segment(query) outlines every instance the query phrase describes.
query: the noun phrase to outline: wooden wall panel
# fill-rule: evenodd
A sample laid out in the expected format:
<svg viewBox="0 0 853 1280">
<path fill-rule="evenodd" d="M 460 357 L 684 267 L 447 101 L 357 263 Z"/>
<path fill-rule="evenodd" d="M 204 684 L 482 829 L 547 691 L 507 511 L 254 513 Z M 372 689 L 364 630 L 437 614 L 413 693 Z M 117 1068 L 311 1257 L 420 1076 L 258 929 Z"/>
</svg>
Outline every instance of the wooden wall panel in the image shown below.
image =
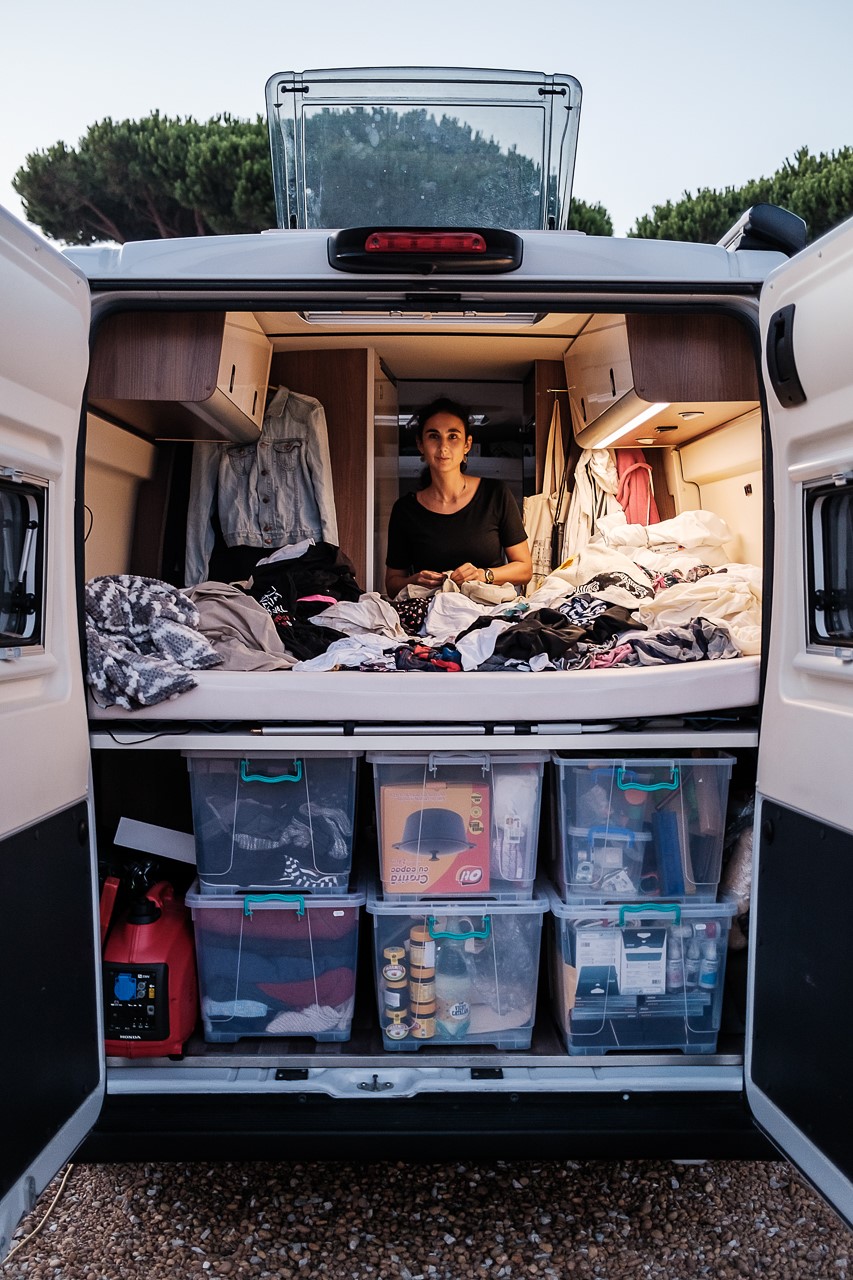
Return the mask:
<svg viewBox="0 0 853 1280">
<path fill-rule="evenodd" d="M 536 435 L 536 492 L 542 492 L 547 441 L 555 398 L 559 403 L 564 451 L 568 456 L 567 487 L 571 492 L 574 469 L 582 451 L 574 440 L 564 364 L 560 361 L 536 361 L 535 368 Z"/>
<path fill-rule="evenodd" d="M 368 448 L 368 408 L 373 376 L 372 353 L 366 349 L 347 350 L 313 350 L 273 353 L 270 377 L 271 386 L 286 386 L 290 389 L 316 398 L 323 405 L 327 423 L 340 547 L 354 563 L 358 582 L 363 587 L 366 580 L 366 548 L 368 468 L 373 466 L 372 450 Z"/>
</svg>

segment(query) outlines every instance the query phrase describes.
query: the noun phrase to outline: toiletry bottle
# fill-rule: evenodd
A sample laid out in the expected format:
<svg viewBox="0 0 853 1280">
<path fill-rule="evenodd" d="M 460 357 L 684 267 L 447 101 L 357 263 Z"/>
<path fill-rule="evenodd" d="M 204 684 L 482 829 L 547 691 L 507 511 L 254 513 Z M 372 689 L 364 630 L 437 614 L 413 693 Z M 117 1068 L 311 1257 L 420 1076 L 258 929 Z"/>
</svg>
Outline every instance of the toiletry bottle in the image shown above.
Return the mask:
<svg viewBox="0 0 853 1280">
<path fill-rule="evenodd" d="M 683 949 L 681 939 L 670 935 L 668 942 L 666 969 L 666 993 L 674 993 L 681 992 L 684 988 L 685 982 Z"/>
<path fill-rule="evenodd" d="M 701 956 L 699 941 L 695 938 L 691 938 L 686 947 L 684 965 L 684 985 L 686 990 L 690 991 L 696 989 L 698 985 Z"/>
<path fill-rule="evenodd" d="M 720 959 L 716 944 L 713 939 L 707 939 L 701 943 L 701 955 L 698 980 L 699 987 L 704 990 L 711 990 L 716 987 L 718 981 L 720 966 Z"/>
</svg>

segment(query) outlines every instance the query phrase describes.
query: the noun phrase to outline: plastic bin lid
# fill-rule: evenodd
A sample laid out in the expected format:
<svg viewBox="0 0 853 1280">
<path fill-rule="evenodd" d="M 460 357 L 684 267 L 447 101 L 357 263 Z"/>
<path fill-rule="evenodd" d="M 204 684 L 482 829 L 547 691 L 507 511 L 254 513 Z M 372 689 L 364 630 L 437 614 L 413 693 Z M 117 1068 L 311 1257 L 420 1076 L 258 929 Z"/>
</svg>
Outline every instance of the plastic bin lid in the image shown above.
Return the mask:
<svg viewBox="0 0 853 1280">
<path fill-rule="evenodd" d="M 519 902 L 509 902 L 497 901 L 486 898 L 464 897 L 424 899 L 402 902 L 384 897 L 378 883 L 374 881 L 367 888 L 367 912 L 376 915 L 390 915 L 421 916 L 435 914 L 462 916 L 472 914 L 476 916 L 499 914 L 544 914 L 548 909 L 548 886 L 540 880 L 535 883 L 532 897 Z"/>
<path fill-rule="evenodd" d="M 366 886 L 361 882 L 355 891 L 338 895 L 316 895 L 308 893 L 301 894 L 292 892 L 272 893 L 243 893 L 231 895 L 215 894 L 201 894 L 197 879 L 185 896 L 186 905 L 192 909 L 231 909 L 243 912 L 248 904 L 253 912 L 257 910 L 284 910 L 302 906 L 305 911 L 338 909 L 360 907 L 366 903 Z"/>
<path fill-rule="evenodd" d="M 518 752 L 489 751 L 477 752 L 464 752 L 439 751 L 426 753 L 393 753 L 367 752 L 366 759 L 368 763 L 384 765 L 409 765 L 433 762 L 438 766 L 446 766 L 450 767 L 482 764 L 485 760 L 487 768 L 494 764 L 513 764 L 546 763 L 549 758 L 549 753 L 544 751 Z"/>
<path fill-rule="evenodd" d="M 257 749 L 253 746 L 243 751 L 207 751 L 185 750 L 180 753 L 188 759 L 229 761 L 230 760 L 239 761 L 245 759 L 259 760 L 290 759 L 340 759 L 361 758 L 365 752 L 357 750 L 291 750 Z"/>
<path fill-rule="evenodd" d="M 551 750 L 550 758 L 554 764 L 561 768 L 603 769 L 621 767 L 655 768 L 676 765 L 682 767 L 733 766 L 736 758 L 722 751 L 714 755 L 691 757 L 677 754 L 642 757 L 628 754 L 579 758 L 566 756 L 563 751 Z"/>
<path fill-rule="evenodd" d="M 649 899 L 615 903 L 575 905 L 564 902 L 553 885 L 549 883 L 544 886 L 551 912 L 558 918 L 580 921 L 599 921 L 603 923 L 618 922 L 621 913 L 629 906 L 649 910 L 650 915 L 656 914 L 656 907 L 662 915 L 665 910 L 679 913 L 680 918 L 690 920 L 708 918 L 731 918 L 737 913 L 737 903 L 732 895 L 724 895 L 719 901 L 694 903 L 665 899 Z"/>
</svg>

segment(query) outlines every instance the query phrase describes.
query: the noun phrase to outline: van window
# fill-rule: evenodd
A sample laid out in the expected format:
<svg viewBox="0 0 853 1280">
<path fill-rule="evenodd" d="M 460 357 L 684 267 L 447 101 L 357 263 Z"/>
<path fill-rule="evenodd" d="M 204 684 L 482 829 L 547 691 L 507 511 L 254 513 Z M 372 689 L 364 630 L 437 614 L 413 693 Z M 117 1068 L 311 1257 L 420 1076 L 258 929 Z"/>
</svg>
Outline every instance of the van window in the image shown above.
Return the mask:
<svg viewBox="0 0 853 1280">
<path fill-rule="evenodd" d="M 38 483 L 0 472 L 0 649 L 23 645 L 36 646 L 43 644 L 43 579 L 46 501 L 45 487 Z"/>
<path fill-rule="evenodd" d="M 809 583 L 807 596 L 809 613 L 809 639 L 812 644 L 853 647 L 853 484 L 849 480 L 842 485 L 822 486 L 809 491 L 806 496 L 806 522 Z"/>
<path fill-rule="evenodd" d="M 568 215 L 580 103 L 580 86 L 570 77 L 524 72 L 451 71 L 404 68 L 373 73 L 367 70 L 288 72 L 272 77 L 267 86 L 267 105 L 278 221 L 281 227 L 335 228 L 391 225 L 541 228 L 565 226 Z"/>
</svg>

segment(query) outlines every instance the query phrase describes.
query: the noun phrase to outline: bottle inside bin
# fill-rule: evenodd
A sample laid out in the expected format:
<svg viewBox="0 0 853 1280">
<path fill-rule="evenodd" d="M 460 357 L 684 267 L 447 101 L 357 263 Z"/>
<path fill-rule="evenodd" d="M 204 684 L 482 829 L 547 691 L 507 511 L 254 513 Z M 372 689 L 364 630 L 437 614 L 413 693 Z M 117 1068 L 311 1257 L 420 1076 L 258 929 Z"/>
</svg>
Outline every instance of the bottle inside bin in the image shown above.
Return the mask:
<svg viewBox="0 0 853 1280">
<path fill-rule="evenodd" d="M 464 938 L 447 937 L 441 939 L 436 958 L 435 987 L 436 1019 L 436 1029 L 439 1035 L 444 1035 L 454 1039 L 462 1039 L 467 1035 L 470 1023 L 470 978 L 464 950 Z"/>
</svg>

